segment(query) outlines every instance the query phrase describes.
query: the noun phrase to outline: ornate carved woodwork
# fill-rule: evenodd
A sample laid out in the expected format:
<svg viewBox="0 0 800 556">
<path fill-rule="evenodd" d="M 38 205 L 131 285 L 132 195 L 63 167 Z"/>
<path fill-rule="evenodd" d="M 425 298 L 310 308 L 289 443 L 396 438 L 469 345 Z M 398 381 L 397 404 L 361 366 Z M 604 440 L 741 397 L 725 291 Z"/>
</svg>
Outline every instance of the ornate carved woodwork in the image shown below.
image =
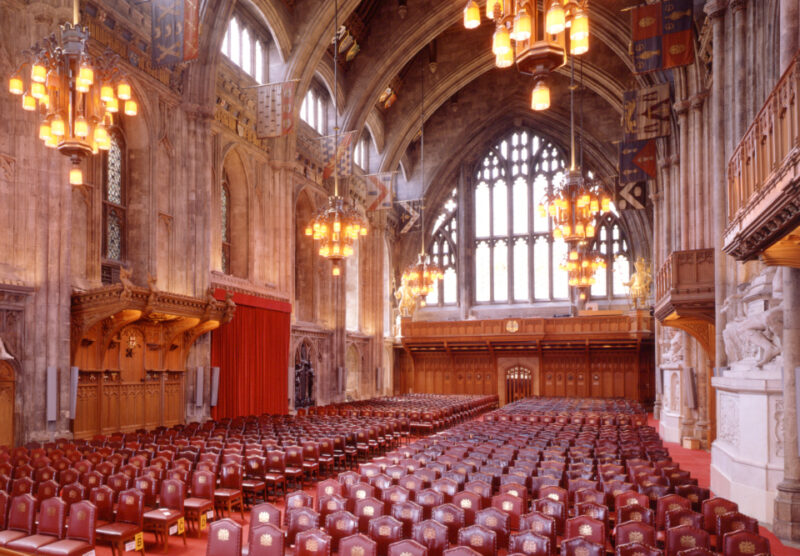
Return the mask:
<svg viewBox="0 0 800 556">
<path fill-rule="evenodd" d="M 800 55 L 798 55 L 783 75 L 733 153 L 728 168 L 729 223 L 725 231 L 724 251 L 738 260 L 751 260 L 763 254 L 800 225 L 800 108 L 797 97 L 800 83 Z M 766 263 L 800 267 L 800 255 L 795 242 L 790 250 L 781 249 L 776 262 L 774 254 L 765 254 Z"/>
<path fill-rule="evenodd" d="M 664 326 L 671 326 L 685 331 L 700 343 L 713 365 L 715 360 L 715 343 L 714 339 L 715 315 L 714 249 L 699 249 L 701 250 L 677 251 L 671 253 L 656 275 L 656 293 L 655 316 Z"/>
<path fill-rule="evenodd" d="M 502 403 L 508 403 L 518 392 L 515 383 L 513 393 L 509 392 L 508 373 L 523 368 L 530 372 L 530 395 L 558 396 L 623 397 L 648 402 L 653 399 L 653 319 L 645 312 L 638 311 L 629 314 L 545 319 L 512 319 L 447 322 L 403 322 L 403 340 L 395 346 L 395 392 L 424 392 L 450 394 L 498 394 Z M 518 385 L 524 390 L 526 383 Z"/>
<path fill-rule="evenodd" d="M 73 294 L 72 300 L 71 345 L 72 365 L 80 367 L 76 418 L 73 432 L 77 438 L 182 423 L 184 418 L 184 373 L 189 352 L 197 338 L 231 319 L 235 306 L 230 297 L 225 301 L 215 300 L 212 288 L 204 299 L 158 291 L 151 280 L 148 289 L 131 283 L 126 274 L 122 283 Z"/>
</svg>

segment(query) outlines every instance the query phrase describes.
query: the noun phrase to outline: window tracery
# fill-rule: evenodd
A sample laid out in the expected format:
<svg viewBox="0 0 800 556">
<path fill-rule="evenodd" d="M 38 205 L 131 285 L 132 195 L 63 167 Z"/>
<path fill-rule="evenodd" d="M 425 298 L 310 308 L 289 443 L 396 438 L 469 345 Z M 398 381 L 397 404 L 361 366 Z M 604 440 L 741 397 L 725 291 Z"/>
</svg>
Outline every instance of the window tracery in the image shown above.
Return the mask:
<svg viewBox="0 0 800 556">
<path fill-rule="evenodd" d="M 457 189 L 454 188 L 438 215 L 432 228 L 430 245 L 428 251 L 431 261 L 437 264 L 444 272 L 444 277 L 442 281 L 435 281 L 433 289 L 426 298 L 426 305 L 433 306 L 455 305 L 458 301 L 457 235 L 458 220 Z"/>
<path fill-rule="evenodd" d="M 103 179 L 103 258 L 115 261 L 123 261 L 125 254 L 126 217 L 127 205 L 126 161 L 127 157 L 124 140 L 118 129 L 112 129 L 110 133 L 110 147 L 104 156 Z"/>
</svg>

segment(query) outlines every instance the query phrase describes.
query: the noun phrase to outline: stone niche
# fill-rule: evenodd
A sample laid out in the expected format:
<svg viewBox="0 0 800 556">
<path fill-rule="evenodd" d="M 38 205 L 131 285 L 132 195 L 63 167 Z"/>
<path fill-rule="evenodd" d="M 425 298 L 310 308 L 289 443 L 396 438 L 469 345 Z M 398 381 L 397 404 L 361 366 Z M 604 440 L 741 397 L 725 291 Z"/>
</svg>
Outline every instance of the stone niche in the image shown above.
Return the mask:
<svg viewBox="0 0 800 556">
<path fill-rule="evenodd" d="M 659 356 L 661 375 L 661 407 L 659 416 L 661 437 L 668 442 L 681 443 L 682 439 L 681 425 L 684 384 L 683 385 L 685 367 L 684 356 L 684 333 L 676 328 L 661 326 L 658 335 Z"/>
<path fill-rule="evenodd" d="M 783 416 L 781 343 L 783 323 L 781 277 L 774 267 L 767 267 L 751 281 L 740 285 L 736 293 L 727 298 L 723 307 L 727 320 L 723 335 L 728 364 L 712 380 L 717 402 L 717 438 L 712 445 L 711 488 L 716 494 L 737 502 L 742 512 L 768 524 L 773 521 L 773 507 L 777 484 L 783 479 Z M 752 417 L 767 415 L 767 419 Z"/>
</svg>

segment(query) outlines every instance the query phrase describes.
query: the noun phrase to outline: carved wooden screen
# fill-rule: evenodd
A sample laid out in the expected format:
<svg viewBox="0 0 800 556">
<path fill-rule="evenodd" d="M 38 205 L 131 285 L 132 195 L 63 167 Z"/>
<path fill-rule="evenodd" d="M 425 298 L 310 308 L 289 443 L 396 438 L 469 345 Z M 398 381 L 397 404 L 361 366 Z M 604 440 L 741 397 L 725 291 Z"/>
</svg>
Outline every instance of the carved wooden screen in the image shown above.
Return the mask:
<svg viewBox="0 0 800 556">
<path fill-rule="evenodd" d="M 14 446 L 14 432 L 15 378 L 13 369 L 9 363 L 5 361 L 0 361 L 0 446 Z"/>
<path fill-rule="evenodd" d="M 511 403 L 523 398 L 530 397 L 533 393 L 533 387 L 532 372 L 527 368 L 519 366 L 515 366 L 506 371 L 506 403 Z"/>
</svg>

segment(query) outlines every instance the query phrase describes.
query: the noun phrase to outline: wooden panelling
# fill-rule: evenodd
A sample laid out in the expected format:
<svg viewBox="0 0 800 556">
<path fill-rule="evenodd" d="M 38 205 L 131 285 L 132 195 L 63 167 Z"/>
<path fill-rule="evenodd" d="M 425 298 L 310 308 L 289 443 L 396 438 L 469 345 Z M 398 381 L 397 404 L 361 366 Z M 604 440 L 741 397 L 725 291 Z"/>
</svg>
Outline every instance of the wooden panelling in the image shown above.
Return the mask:
<svg viewBox="0 0 800 556">
<path fill-rule="evenodd" d="M 0 361 L 0 446 L 14 446 L 14 418 L 15 396 L 15 375 L 13 369 L 9 363 L 5 361 Z"/>
</svg>

